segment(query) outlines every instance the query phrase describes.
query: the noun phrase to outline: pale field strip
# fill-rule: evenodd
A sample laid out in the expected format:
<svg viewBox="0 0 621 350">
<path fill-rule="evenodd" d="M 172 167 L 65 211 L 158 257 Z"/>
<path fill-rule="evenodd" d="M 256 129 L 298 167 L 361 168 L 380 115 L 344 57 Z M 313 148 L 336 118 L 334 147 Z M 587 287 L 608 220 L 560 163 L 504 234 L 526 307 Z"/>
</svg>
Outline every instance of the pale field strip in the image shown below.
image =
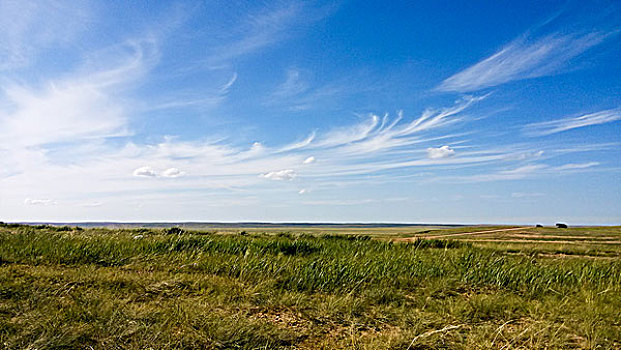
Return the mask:
<svg viewBox="0 0 621 350">
<path fill-rule="evenodd" d="M 413 237 L 399 238 L 394 239 L 394 241 L 410 242 L 419 239 L 456 239 L 461 241 L 477 243 L 523 243 L 530 244 L 534 243 L 561 244 L 580 244 L 587 243 L 607 245 L 621 245 L 620 237 L 607 235 L 603 236 L 586 232 L 582 235 L 578 235 L 574 232 L 568 235 L 561 235 L 557 233 L 533 232 L 533 226 L 527 227 L 515 227 L 487 230 L 449 233 L 426 235 L 428 234 L 420 234 Z"/>
<path fill-rule="evenodd" d="M 431 239 L 452 238 L 457 236 L 472 235 L 495 233 L 512 231 L 529 229 L 532 227 L 516 227 L 512 228 L 498 229 L 478 231 L 464 232 L 435 235 L 421 235 L 414 237 L 403 238 L 397 240 L 410 241 L 415 240 L 420 238 L 427 239 Z"/>
<path fill-rule="evenodd" d="M 554 244 L 578 244 L 591 243 L 601 245 L 621 245 L 621 241 L 598 241 L 594 242 L 590 241 L 579 241 L 557 240 L 538 240 L 516 239 L 460 239 L 460 241 L 478 243 L 478 242 L 493 243 L 535 243 L 539 244 L 543 243 Z"/>
</svg>

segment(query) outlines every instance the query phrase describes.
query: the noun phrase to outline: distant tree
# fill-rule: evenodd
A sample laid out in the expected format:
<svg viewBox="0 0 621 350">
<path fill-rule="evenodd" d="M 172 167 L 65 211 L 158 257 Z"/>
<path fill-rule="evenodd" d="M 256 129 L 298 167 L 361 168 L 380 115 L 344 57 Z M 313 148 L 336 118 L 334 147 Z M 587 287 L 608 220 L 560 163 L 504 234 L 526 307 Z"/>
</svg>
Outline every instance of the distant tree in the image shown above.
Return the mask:
<svg viewBox="0 0 621 350">
<path fill-rule="evenodd" d="M 562 223 L 557 223 L 556 226 L 558 228 L 568 228 L 568 226 L 566 224 Z"/>
</svg>

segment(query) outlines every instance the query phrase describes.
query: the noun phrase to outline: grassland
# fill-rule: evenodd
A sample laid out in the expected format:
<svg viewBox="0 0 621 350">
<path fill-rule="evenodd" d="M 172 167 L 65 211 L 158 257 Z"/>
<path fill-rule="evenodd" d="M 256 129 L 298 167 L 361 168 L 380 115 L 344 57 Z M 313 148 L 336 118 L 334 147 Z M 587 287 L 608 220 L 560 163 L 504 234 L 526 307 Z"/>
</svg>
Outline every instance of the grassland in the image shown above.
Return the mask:
<svg viewBox="0 0 621 350">
<path fill-rule="evenodd" d="M 536 228 L 488 232 L 506 227 L 443 228 L 439 227 L 359 228 L 249 228 L 240 233 L 232 229 L 201 231 L 153 229 L 119 229 L 7 225 L 0 226 L 0 348 L 12 349 L 410 349 L 621 349 L 621 227 L 556 229 Z"/>
</svg>

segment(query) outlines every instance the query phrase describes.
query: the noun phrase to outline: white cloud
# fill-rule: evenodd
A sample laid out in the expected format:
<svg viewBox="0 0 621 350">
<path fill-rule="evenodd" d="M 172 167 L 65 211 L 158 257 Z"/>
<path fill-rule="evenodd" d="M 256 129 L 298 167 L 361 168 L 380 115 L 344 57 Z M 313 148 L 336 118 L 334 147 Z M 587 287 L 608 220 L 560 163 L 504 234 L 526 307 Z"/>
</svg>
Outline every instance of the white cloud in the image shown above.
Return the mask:
<svg viewBox="0 0 621 350">
<path fill-rule="evenodd" d="M 316 136 L 316 132 L 313 131 L 307 138 L 301 141 L 292 143 L 292 144 L 287 145 L 278 150 L 277 152 L 287 152 L 296 150 L 304 148 L 309 146 L 314 140 Z"/>
<path fill-rule="evenodd" d="M 54 201 L 50 199 L 33 199 L 27 198 L 24 200 L 24 204 L 29 205 L 38 205 L 45 206 L 58 204 Z"/>
<path fill-rule="evenodd" d="M 349 153 L 363 155 L 367 158 L 371 152 L 380 152 L 407 146 L 421 142 L 420 134 L 442 127 L 460 120 L 459 114 L 475 103 L 484 99 L 488 95 L 476 97 L 465 97 L 455 102 L 454 106 L 438 109 L 426 109 L 421 116 L 407 123 L 400 123 L 404 119 L 403 112 L 399 112 L 397 118 L 390 120 L 388 113 L 381 118 L 374 114 L 367 120 L 356 125 L 330 131 L 323 137 L 317 137 L 317 141 L 308 148 L 328 148 L 339 147 Z"/>
<path fill-rule="evenodd" d="M 51 47 L 63 47 L 73 40 L 87 27 L 91 19 L 91 10 L 87 1 L 72 4 L 50 0 L 43 0 L 35 2 L 21 1 L 0 1 L 0 70 L 8 70 L 25 66 L 42 50 Z"/>
<path fill-rule="evenodd" d="M 27 147 L 38 146 L 49 143 L 74 141 L 98 137 L 109 137 L 126 135 L 125 124 L 125 117 L 120 106 L 112 102 L 105 92 L 91 85 L 73 82 L 52 85 L 43 91 L 37 91 L 14 87 L 7 89 L 7 95 L 15 107 L 12 112 L 7 113 L 0 110 L 0 134 L 4 141 L 0 141 L 0 145 L 11 143 L 11 147 Z"/>
<path fill-rule="evenodd" d="M 274 171 L 259 175 L 262 177 L 273 180 L 290 180 L 294 179 L 297 175 L 296 171 L 289 169 L 285 169 L 287 170 Z"/>
<path fill-rule="evenodd" d="M 308 190 L 306 189 L 302 189 L 297 192 L 301 195 L 309 193 L 308 192 Z"/>
<path fill-rule="evenodd" d="M 90 63 L 85 63 L 73 73 L 65 75 L 63 79 L 44 80 L 39 84 L 26 84 L 23 80 L 18 83 L 11 80 L 0 81 L 0 91 L 4 93 L 4 100 L 0 107 L 0 167 L 2 176 L 36 172 L 55 163 L 76 163 L 91 157 L 99 157 L 110 149 L 105 144 L 108 139 L 122 137 L 130 135 L 126 110 L 127 100 L 119 98 L 118 93 L 143 73 L 155 50 L 150 47 L 154 44 L 145 42 L 119 46 L 109 50 L 101 58 L 106 68 L 100 66 L 96 69 Z"/>
<path fill-rule="evenodd" d="M 491 56 L 460 72 L 444 80 L 437 89 L 443 91 L 471 92 L 517 80 L 540 77 L 557 73 L 568 61 L 601 42 L 609 35 L 601 33 L 590 33 L 588 34 L 554 34 L 533 40 L 527 37 L 518 38 L 510 43 L 505 47 Z"/>
<path fill-rule="evenodd" d="M 428 158 L 433 159 L 442 159 L 451 157 L 455 155 L 455 151 L 451 148 L 447 145 L 437 148 L 428 148 L 427 151 Z"/>
<path fill-rule="evenodd" d="M 148 166 L 144 166 L 134 170 L 133 175 L 133 176 L 144 177 L 155 177 L 158 175 L 157 172 L 150 167 Z"/>
<path fill-rule="evenodd" d="M 605 110 L 576 117 L 570 117 L 558 119 L 550 121 L 528 124 L 525 128 L 526 133 L 535 136 L 540 136 L 552 134 L 583 127 L 602 124 L 611 122 L 621 120 L 621 106 L 620 108 Z"/>
<path fill-rule="evenodd" d="M 215 33 L 214 37 L 226 38 L 225 44 L 220 44 L 221 41 L 214 42 L 210 47 L 212 50 L 206 60 L 208 64 L 216 67 L 235 59 L 255 52 L 290 37 L 292 32 L 291 28 L 314 22 L 328 16 L 331 11 L 327 8 L 316 10 L 302 3 L 295 2 L 290 4 L 280 4 L 262 9 L 235 19 L 236 27 L 226 27 L 226 31 L 221 33 Z"/>
<path fill-rule="evenodd" d="M 481 173 L 473 175 L 461 176 L 454 176 L 439 178 L 435 179 L 451 182 L 463 183 L 496 181 L 515 180 L 519 180 L 545 174 L 550 169 L 547 165 L 541 164 L 529 164 L 506 170 L 498 170 L 486 173 Z"/>
<path fill-rule="evenodd" d="M 234 72 L 230 80 L 220 87 L 220 93 L 224 94 L 228 93 L 231 88 L 235 83 L 237 81 L 238 75 L 236 72 Z"/>
<path fill-rule="evenodd" d="M 315 162 L 316 160 L 314 156 L 310 156 L 306 158 L 303 162 L 303 164 L 310 164 Z"/>
<path fill-rule="evenodd" d="M 95 202 L 90 202 L 84 203 L 80 206 L 92 208 L 99 207 L 103 205 L 103 203 L 98 201 L 93 201 Z"/>
<path fill-rule="evenodd" d="M 161 173 L 161 176 L 164 177 L 173 178 L 183 176 L 185 173 L 176 168 L 168 168 Z"/>
<path fill-rule="evenodd" d="M 308 85 L 301 79 L 300 75 L 300 71 L 295 69 L 288 69 L 286 76 L 286 80 L 280 85 L 276 89 L 271 95 L 271 99 L 280 99 L 295 96 L 303 92 L 308 89 Z"/>
<path fill-rule="evenodd" d="M 545 195 L 546 194 L 535 192 L 536 193 L 518 192 L 514 192 L 510 194 L 512 198 L 532 198 L 541 197 Z"/>
<path fill-rule="evenodd" d="M 250 150 L 251 152 L 256 153 L 262 152 L 265 148 L 262 143 L 258 142 L 254 142 L 251 147 Z"/>
<path fill-rule="evenodd" d="M 601 163 L 598 162 L 589 162 L 585 163 L 572 163 L 563 165 L 555 168 L 557 171 L 572 170 L 585 169 L 597 166 Z"/>
<path fill-rule="evenodd" d="M 371 199 L 355 199 L 351 200 L 324 200 L 306 201 L 301 204 L 307 205 L 330 206 L 353 206 L 367 204 L 377 202 L 377 200 Z"/>
<path fill-rule="evenodd" d="M 507 176 L 507 178 L 520 178 L 521 176 L 535 172 L 535 171 L 547 168 L 547 166 L 542 164 L 531 164 L 529 165 L 525 165 L 514 169 L 502 171 L 499 174 Z"/>
</svg>

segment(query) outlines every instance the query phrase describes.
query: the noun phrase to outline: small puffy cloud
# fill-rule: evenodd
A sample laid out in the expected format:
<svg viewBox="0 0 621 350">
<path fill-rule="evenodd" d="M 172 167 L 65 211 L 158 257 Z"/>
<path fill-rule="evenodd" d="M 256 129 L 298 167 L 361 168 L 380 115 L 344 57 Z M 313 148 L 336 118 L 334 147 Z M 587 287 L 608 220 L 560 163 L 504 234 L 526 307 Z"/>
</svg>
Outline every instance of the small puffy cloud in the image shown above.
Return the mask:
<svg viewBox="0 0 621 350">
<path fill-rule="evenodd" d="M 451 157 L 455 155 L 455 151 L 451 148 L 447 145 L 437 148 L 428 148 L 427 151 L 428 158 L 433 159 L 442 159 Z"/>
<path fill-rule="evenodd" d="M 24 200 L 24 204 L 29 205 L 41 205 L 43 206 L 54 205 L 57 203 L 56 202 L 50 199 L 33 199 L 27 198 Z"/>
<path fill-rule="evenodd" d="M 314 163 L 316 159 L 315 158 L 314 156 L 311 156 L 307 158 L 303 161 L 303 164 L 309 164 Z"/>
<path fill-rule="evenodd" d="M 290 180 L 294 179 L 297 175 L 295 171 L 290 169 L 285 169 L 287 170 L 274 171 L 259 175 L 262 177 L 273 180 Z"/>
<path fill-rule="evenodd" d="M 172 178 L 179 177 L 185 175 L 185 173 L 177 168 L 169 168 L 161 172 L 159 172 L 148 166 L 145 166 L 134 170 L 133 175 L 141 177 L 160 177 Z"/>
<path fill-rule="evenodd" d="M 185 173 L 176 168 L 168 168 L 162 172 L 161 176 L 171 178 L 179 177 L 184 175 Z"/>
<path fill-rule="evenodd" d="M 141 167 L 134 170 L 133 174 L 134 176 L 145 177 L 156 177 L 157 175 L 156 171 L 152 169 L 152 168 L 148 166 L 143 166 L 145 167 Z"/>
<path fill-rule="evenodd" d="M 308 192 L 308 190 L 306 189 L 302 189 L 298 192 L 300 195 L 307 194 Z"/>
</svg>

